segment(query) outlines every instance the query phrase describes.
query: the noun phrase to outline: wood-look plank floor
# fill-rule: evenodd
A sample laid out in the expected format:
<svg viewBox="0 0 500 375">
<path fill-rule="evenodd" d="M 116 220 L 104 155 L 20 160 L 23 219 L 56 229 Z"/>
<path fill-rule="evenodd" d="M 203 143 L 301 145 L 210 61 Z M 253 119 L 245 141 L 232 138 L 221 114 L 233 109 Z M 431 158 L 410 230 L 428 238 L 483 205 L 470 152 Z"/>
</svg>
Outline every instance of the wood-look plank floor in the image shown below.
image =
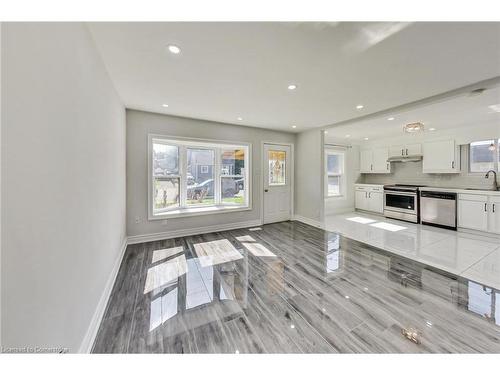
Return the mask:
<svg viewBox="0 0 500 375">
<path fill-rule="evenodd" d="M 132 245 L 128 247 L 93 348 L 94 353 L 427 353 L 500 353 L 500 291 L 470 281 L 331 233 L 297 222 L 284 222 L 262 226 L 262 230 L 254 231 L 243 229 Z M 405 327 L 418 331 L 419 344 L 409 341 L 401 332 Z"/>
</svg>

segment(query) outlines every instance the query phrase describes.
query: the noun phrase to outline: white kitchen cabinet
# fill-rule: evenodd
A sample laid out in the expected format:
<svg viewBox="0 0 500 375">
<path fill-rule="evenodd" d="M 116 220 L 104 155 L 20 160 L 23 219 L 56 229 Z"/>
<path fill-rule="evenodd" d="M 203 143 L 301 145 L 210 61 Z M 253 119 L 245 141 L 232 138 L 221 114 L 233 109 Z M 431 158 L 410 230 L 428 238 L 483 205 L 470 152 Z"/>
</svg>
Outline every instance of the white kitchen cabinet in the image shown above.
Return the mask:
<svg viewBox="0 0 500 375">
<path fill-rule="evenodd" d="M 373 186 L 367 185 L 361 186 L 357 185 L 355 188 L 355 208 L 360 210 L 369 211 L 377 213 L 383 213 L 383 186 Z"/>
<path fill-rule="evenodd" d="M 372 172 L 373 168 L 373 151 L 370 149 L 366 150 L 361 150 L 360 153 L 360 172 L 363 173 L 368 173 Z"/>
<path fill-rule="evenodd" d="M 391 167 L 387 160 L 389 156 L 389 150 L 386 146 L 381 148 L 367 149 L 360 151 L 360 173 L 391 173 Z"/>
<path fill-rule="evenodd" d="M 400 157 L 409 156 L 422 155 L 422 146 L 419 142 L 414 144 L 406 144 L 394 145 L 389 147 L 389 157 Z"/>
<path fill-rule="evenodd" d="M 423 142 L 423 173 L 460 173 L 460 160 L 459 149 L 455 144 L 454 140 L 444 140 L 439 141 Z"/>
<path fill-rule="evenodd" d="M 373 172 L 376 173 L 390 173 L 390 164 L 387 160 L 389 156 L 388 147 L 383 147 L 385 148 L 377 148 L 373 149 Z"/>
<path fill-rule="evenodd" d="M 405 148 L 405 156 L 409 156 L 422 155 L 422 144 L 420 143 L 417 143 L 413 144 L 407 144 Z"/>
<path fill-rule="evenodd" d="M 357 209 L 369 211 L 369 206 L 368 195 L 367 191 L 356 190 L 355 193 L 355 208 Z"/>
<path fill-rule="evenodd" d="M 483 231 L 488 231 L 488 197 L 484 195 L 478 195 L 460 194 L 458 201 L 458 227 L 468 229 Z"/>
<path fill-rule="evenodd" d="M 374 212 L 379 213 L 383 213 L 384 203 L 384 201 L 383 192 L 370 191 L 368 197 L 368 210 Z M 500 204 L 499 207 L 500 209 Z"/>
<path fill-rule="evenodd" d="M 489 199 L 488 212 L 489 210 L 488 223 L 488 231 L 492 233 L 500 234 L 500 196 L 490 196 Z"/>
</svg>

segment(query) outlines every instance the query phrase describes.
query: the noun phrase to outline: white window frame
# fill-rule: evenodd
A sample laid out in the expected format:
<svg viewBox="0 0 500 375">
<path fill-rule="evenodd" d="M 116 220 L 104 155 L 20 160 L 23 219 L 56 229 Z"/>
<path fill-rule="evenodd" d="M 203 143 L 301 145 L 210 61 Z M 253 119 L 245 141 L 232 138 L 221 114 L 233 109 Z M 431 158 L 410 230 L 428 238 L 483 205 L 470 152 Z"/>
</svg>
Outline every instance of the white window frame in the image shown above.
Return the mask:
<svg viewBox="0 0 500 375">
<path fill-rule="evenodd" d="M 341 198 L 345 196 L 346 192 L 346 176 L 345 165 L 346 151 L 338 149 L 325 149 L 324 169 L 325 167 L 324 176 L 325 176 L 324 181 L 325 188 L 324 189 L 326 198 Z M 330 173 L 328 170 L 328 155 L 337 155 L 341 156 L 342 161 L 341 166 L 341 173 Z M 339 182 L 339 194 L 330 194 L 328 190 L 328 177 L 340 177 Z"/>
<path fill-rule="evenodd" d="M 244 142 L 237 143 L 220 140 L 176 137 L 154 134 L 148 134 L 148 195 L 147 199 L 148 209 L 148 220 L 159 220 L 176 217 L 195 216 L 209 214 L 251 210 L 251 191 L 252 187 L 251 174 L 251 144 Z M 155 213 L 153 206 L 154 197 L 153 168 L 153 142 L 158 142 L 179 147 L 180 202 L 180 206 L 171 207 Z M 187 184 L 187 148 L 207 149 L 214 150 L 214 170 L 213 174 L 214 182 L 214 204 L 187 205 L 187 196 L 186 192 Z M 223 203 L 221 193 L 221 176 L 226 177 L 240 177 L 244 178 L 245 188 L 245 204 L 241 205 L 232 203 Z M 239 149 L 245 149 L 245 162 L 244 175 L 221 175 L 222 163 L 222 150 Z"/>
<path fill-rule="evenodd" d="M 487 171 L 480 172 L 476 172 L 471 170 L 471 144 L 477 142 L 489 141 L 486 139 L 484 140 L 479 140 L 473 141 L 467 144 L 466 147 L 467 153 L 466 151 L 467 159 L 467 174 L 473 176 L 484 176 L 485 172 Z M 500 147 L 500 139 L 498 138 L 493 137 L 492 139 L 494 140 L 496 148 L 496 156 L 494 159 L 494 166 L 493 170 L 494 170 L 498 173 L 500 173 L 500 163 L 499 159 Z"/>
</svg>

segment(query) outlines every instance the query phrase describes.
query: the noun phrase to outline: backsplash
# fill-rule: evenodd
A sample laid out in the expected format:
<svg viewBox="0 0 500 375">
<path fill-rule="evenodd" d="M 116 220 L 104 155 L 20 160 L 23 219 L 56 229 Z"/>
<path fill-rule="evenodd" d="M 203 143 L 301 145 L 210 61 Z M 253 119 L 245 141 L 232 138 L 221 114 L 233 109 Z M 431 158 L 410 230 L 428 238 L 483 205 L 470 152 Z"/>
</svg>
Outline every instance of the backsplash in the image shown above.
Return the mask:
<svg viewBox="0 0 500 375">
<path fill-rule="evenodd" d="M 392 166 L 393 173 L 389 174 L 362 174 L 357 182 L 362 183 L 385 184 L 412 184 L 439 187 L 467 188 L 469 187 L 490 189 L 493 184 L 493 176 L 491 173 L 489 179 L 484 178 L 484 174 L 474 175 L 470 175 L 468 172 L 467 154 L 462 146 L 461 155 L 461 168 L 462 172 L 458 174 L 424 174 L 422 171 L 422 161 L 416 162 L 394 162 Z"/>
</svg>

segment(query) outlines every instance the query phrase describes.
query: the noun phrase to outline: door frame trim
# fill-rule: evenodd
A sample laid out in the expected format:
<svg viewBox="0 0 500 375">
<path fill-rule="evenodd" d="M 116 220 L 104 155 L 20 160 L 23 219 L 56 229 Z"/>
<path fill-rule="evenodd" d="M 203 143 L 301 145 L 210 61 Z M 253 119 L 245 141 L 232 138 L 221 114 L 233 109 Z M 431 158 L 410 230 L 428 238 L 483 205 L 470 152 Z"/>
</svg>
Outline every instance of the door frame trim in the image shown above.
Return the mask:
<svg viewBox="0 0 500 375">
<path fill-rule="evenodd" d="M 260 221 L 262 226 L 264 223 L 264 180 L 265 176 L 263 175 L 264 169 L 264 161 L 265 157 L 264 152 L 264 148 L 265 144 L 270 145 L 289 146 L 291 154 L 290 157 L 290 215 L 290 220 L 293 220 L 294 216 L 294 143 L 290 143 L 269 141 L 264 141 L 264 139 L 261 143 L 261 157 L 260 170 L 261 168 L 260 176 L 261 174 L 260 183 L 260 196 L 261 200 L 260 207 L 261 211 L 260 216 Z"/>
</svg>

